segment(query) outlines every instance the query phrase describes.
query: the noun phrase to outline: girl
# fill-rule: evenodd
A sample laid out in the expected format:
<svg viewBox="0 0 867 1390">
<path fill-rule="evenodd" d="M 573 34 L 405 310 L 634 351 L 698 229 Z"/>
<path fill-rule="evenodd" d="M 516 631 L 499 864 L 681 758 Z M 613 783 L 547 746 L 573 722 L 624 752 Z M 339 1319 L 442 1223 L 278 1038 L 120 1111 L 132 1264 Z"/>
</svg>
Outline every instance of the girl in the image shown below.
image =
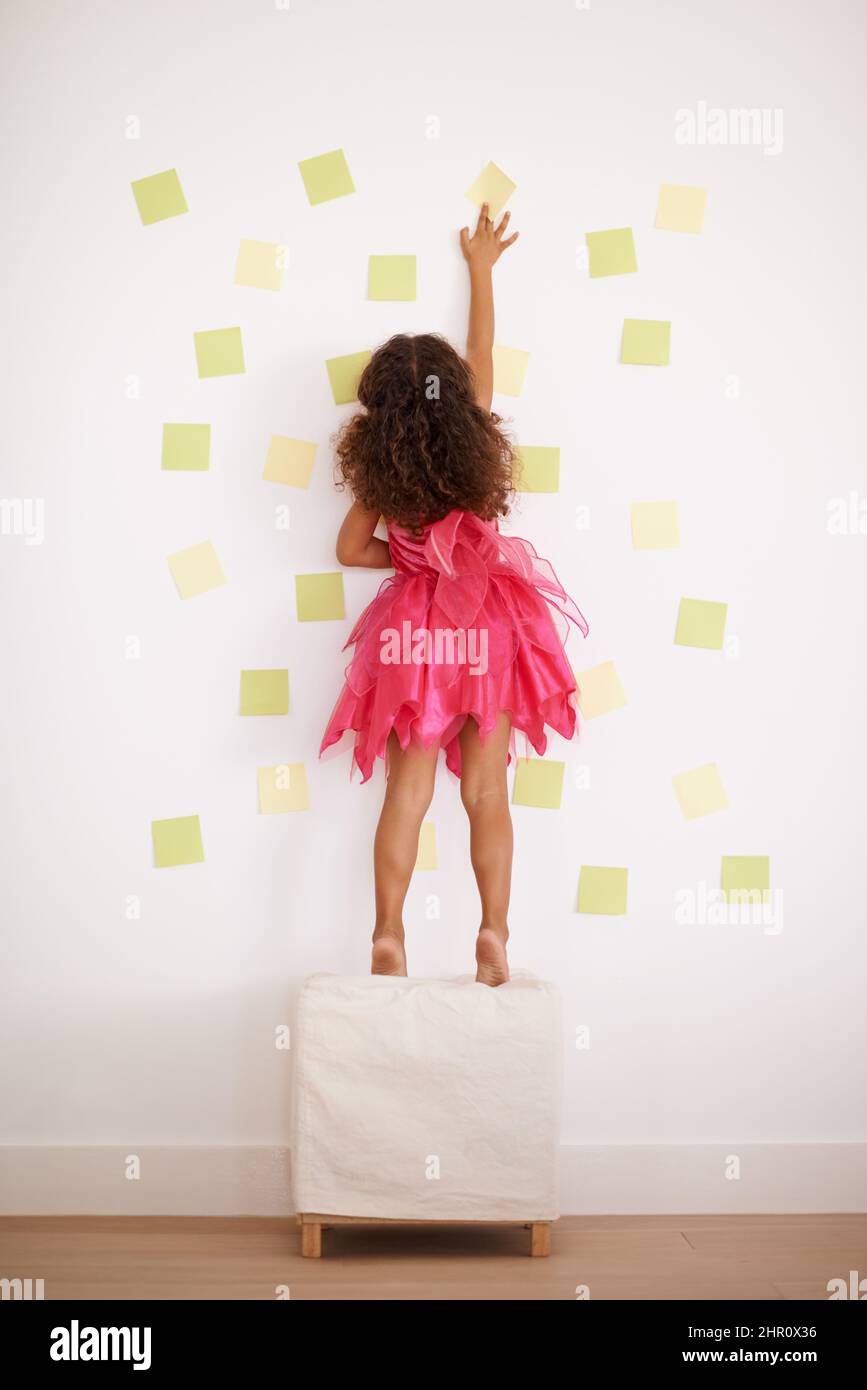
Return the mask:
<svg viewBox="0 0 867 1390">
<path fill-rule="evenodd" d="M 470 313 L 465 360 L 439 335 L 395 335 L 374 353 L 359 381 L 358 398 L 362 409 L 337 434 L 338 470 L 355 498 L 339 532 L 336 553 L 341 565 L 395 569 L 356 624 L 346 644 L 356 647 L 319 753 L 349 730 L 356 732 L 354 758 L 366 782 L 377 756 L 387 761 L 386 791 L 374 843 L 376 920 L 373 935 L 372 974 L 407 975 L 402 910 L 417 855 L 420 827 L 431 800 L 439 748 L 461 783 L 461 797 L 469 818 L 471 860 L 481 900 L 481 922 L 476 945 L 477 981 L 494 986 L 509 980 L 506 946 L 513 841 L 506 778 L 513 729 L 522 729 L 539 755 L 546 751 L 545 722 L 567 739 L 575 732 L 575 682 L 553 614 L 572 620 L 587 636 L 588 625 L 551 570 L 527 541 L 499 534 L 497 518 L 508 513 L 513 486 L 513 452 L 492 411 L 494 322 L 492 268 L 518 234 L 505 238 L 509 212 L 495 229 L 484 204 L 474 234 L 461 230 L 461 246 L 470 274 Z M 381 517 L 387 522 L 388 541 L 373 535 Z"/>
</svg>

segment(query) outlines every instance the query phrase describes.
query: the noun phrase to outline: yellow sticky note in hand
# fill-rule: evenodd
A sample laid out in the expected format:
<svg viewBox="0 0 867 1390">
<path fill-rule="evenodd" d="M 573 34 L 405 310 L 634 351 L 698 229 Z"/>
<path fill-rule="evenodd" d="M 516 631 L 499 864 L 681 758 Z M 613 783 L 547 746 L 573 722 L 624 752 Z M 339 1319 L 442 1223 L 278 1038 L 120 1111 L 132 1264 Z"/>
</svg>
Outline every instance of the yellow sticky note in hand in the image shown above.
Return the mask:
<svg viewBox="0 0 867 1390">
<path fill-rule="evenodd" d="M 529 352 L 503 346 L 494 345 L 492 352 L 493 360 L 493 391 L 512 396 L 519 396 L 522 390 L 530 356 Z"/>
<path fill-rule="evenodd" d="M 168 557 L 169 567 L 181 598 L 185 599 L 199 595 L 226 583 L 226 579 L 221 567 L 219 559 L 211 542 L 205 542 L 176 553 Z"/>
<path fill-rule="evenodd" d="M 302 489 L 308 488 L 312 475 L 317 447 L 315 443 L 276 435 L 271 437 L 264 467 L 263 479 Z"/>
<path fill-rule="evenodd" d="M 560 448 L 552 446 L 530 446 L 522 445 L 516 449 L 518 463 L 515 479 L 515 487 L 517 491 L 527 493 L 555 493 L 559 491 L 560 469 Z"/>
<path fill-rule="evenodd" d="M 624 228 L 595 232 L 585 233 L 589 260 L 589 274 L 591 278 L 597 278 L 634 272 L 638 270 L 633 235 L 631 228 Z"/>
<path fill-rule="evenodd" d="M 194 338 L 198 375 L 202 379 L 234 374 L 242 374 L 246 371 L 240 327 L 205 331 L 195 333 Z"/>
<path fill-rule="evenodd" d="M 319 156 L 300 161 L 298 165 L 310 205 L 314 205 L 356 192 L 343 150 L 339 149 Z"/>
<path fill-rule="evenodd" d="M 729 803 L 717 765 L 712 763 L 673 776 L 673 786 L 685 820 L 698 818 L 728 808 Z"/>
<path fill-rule="evenodd" d="M 370 349 L 326 360 L 326 367 L 335 405 L 351 403 L 357 400 L 358 383 L 364 370 L 372 355 Z"/>
<path fill-rule="evenodd" d="M 627 911 L 628 869 L 619 867 L 592 866 L 582 865 L 580 869 L 577 911 L 584 914 L 595 915 L 625 915 Z"/>
<path fill-rule="evenodd" d="M 768 856 L 723 856 L 721 867 L 721 885 L 726 901 L 738 901 L 765 902 L 770 889 L 770 862 Z"/>
<path fill-rule="evenodd" d="M 257 768 L 259 804 L 260 814 L 266 815 L 309 809 L 309 801 L 306 771 L 304 763 L 298 763 Z"/>
<path fill-rule="evenodd" d="M 297 616 L 299 621 L 316 621 L 339 620 L 345 618 L 345 604 L 342 572 L 295 575 Z"/>
<path fill-rule="evenodd" d="M 578 690 L 578 700 L 580 709 L 585 719 L 589 720 L 624 707 L 628 703 L 613 660 L 588 669 L 575 673 Z"/>
<path fill-rule="evenodd" d="M 282 289 L 286 254 L 286 249 L 283 245 L 255 240 L 241 239 L 236 261 L 234 284 L 239 286 L 259 288 L 276 291 Z"/>
<path fill-rule="evenodd" d="M 288 669 L 250 669 L 241 671 L 240 696 L 240 715 L 286 715 L 289 709 Z"/>
<path fill-rule="evenodd" d="M 492 220 L 497 218 L 499 213 L 513 193 L 517 185 L 493 162 L 489 162 L 475 181 L 467 191 L 465 196 L 478 207 L 487 202 L 489 206 L 489 215 Z"/>
<path fill-rule="evenodd" d="M 633 548 L 640 549 L 677 548 L 680 544 L 678 503 L 674 501 L 632 503 L 630 509 Z"/>
<path fill-rule="evenodd" d="M 538 758 L 518 758 L 513 789 L 513 804 L 549 809 L 559 809 L 561 804 L 565 766 L 563 762 Z"/>
<path fill-rule="evenodd" d="M 173 169 L 132 182 L 131 186 L 142 222 L 145 226 L 186 213 L 188 208 L 176 170 Z"/>
<path fill-rule="evenodd" d="M 438 864 L 435 823 L 431 821 L 426 821 L 421 824 L 416 862 L 414 867 L 416 871 L 429 871 L 438 869 Z"/>
<path fill-rule="evenodd" d="M 205 858 L 199 816 L 195 815 L 184 817 L 151 821 L 152 840 L 155 866 L 161 868 L 203 862 Z"/>
<path fill-rule="evenodd" d="M 724 642 L 727 613 L 727 604 L 718 602 L 681 598 L 679 608 L 674 643 L 680 645 L 716 650 L 721 650 Z"/>
<path fill-rule="evenodd" d="M 171 471 L 205 471 L 209 470 L 210 438 L 210 424 L 166 423 L 163 427 L 161 465 L 162 470 Z"/>
<path fill-rule="evenodd" d="M 380 301 L 414 301 L 416 297 L 416 255 L 370 255 L 368 267 L 368 299 Z"/>
<path fill-rule="evenodd" d="M 655 223 L 656 229 L 665 229 L 698 234 L 702 232 L 707 195 L 707 189 L 681 185 L 663 184 L 660 188 Z"/>
<path fill-rule="evenodd" d="M 620 361 L 624 364 L 651 365 L 669 365 L 671 321 L 661 321 L 637 319 L 625 319 L 623 326 Z"/>
</svg>

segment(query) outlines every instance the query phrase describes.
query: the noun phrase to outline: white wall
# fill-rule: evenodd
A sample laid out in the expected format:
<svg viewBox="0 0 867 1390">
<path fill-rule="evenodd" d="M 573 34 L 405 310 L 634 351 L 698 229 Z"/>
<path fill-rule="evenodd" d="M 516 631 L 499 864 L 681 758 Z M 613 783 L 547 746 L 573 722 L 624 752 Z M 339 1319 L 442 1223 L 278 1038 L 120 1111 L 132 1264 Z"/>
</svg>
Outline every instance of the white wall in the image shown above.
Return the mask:
<svg viewBox="0 0 867 1390">
<path fill-rule="evenodd" d="M 3 497 L 45 499 L 45 543 L 2 536 L 3 916 L 2 1143 L 7 1145 L 282 1145 L 287 1140 L 288 1056 L 272 1044 L 302 979 L 312 971 L 365 972 L 371 924 L 370 844 L 383 782 L 348 785 L 349 755 L 317 765 L 315 749 L 341 680 L 343 639 L 382 576 L 346 572 L 346 623 L 297 624 L 293 574 L 335 568 L 332 546 L 345 503 L 332 489 L 328 438 L 349 409 L 332 406 L 323 360 L 404 331 L 440 330 L 461 344 L 467 295 L 456 230 L 473 215 L 462 193 L 490 158 L 519 184 L 510 206 L 522 239 L 496 272 L 498 341 L 533 353 L 523 396 L 495 400 L 524 442 L 562 447 L 562 493 L 521 498 L 511 526 L 550 558 L 591 622 L 590 640 L 569 639 L 576 667 L 616 660 L 630 704 L 548 751 L 568 765 L 561 812 L 517 808 L 511 959 L 561 984 L 567 1037 L 565 1142 L 592 1145 L 850 1143 L 867 1140 L 864 1107 L 864 535 L 829 535 L 828 500 L 867 491 L 856 425 L 863 397 L 864 11 L 860 2 L 631 0 L 441 3 L 216 0 L 44 2 L 6 8 L 3 42 L 11 77 L 2 262 L 13 292 L 3 334 Z M 469 970 L 477 912 L 458 791 L 443 771 L 434 806 L 442 868 L 413 882 L 407 912 L 411 969 L 421 975 Z M 721 854 L 767 854 L 785 905 L 783 932 L 674 924 L 677 890 L 718 883 Z M 783 109 L 783 151 L 675 143 L 675 112 L 707 105 Z M 680 596 L 726 600 L 736 657 L 672 645 Z M 629 866 L 629 916 L 586 919 L 573 911 L 581 863 Z M 576 265 L 585 230 L 632 226 L 640 273 L 594 282 Z M 207 863 L 168 871 L 151 867 L 150 819 L 199 813 Z M 258 816 L 256 766 L 304 760 L 312 794 L 308 814 Z M 240 668 L 289 666 L 292 710 L 287 718 L 240 719 L 237 709 Z M 686 824 L 672 793 L 672 773 L 717 761 L 732 801 L 729 811 Z M 230 582 L 186 603 L 174 591 L 165 556 L 210 536 Z M 162 422 L 211 421 L 213 466 L 207 475 L 160 472 Z M 200 382 L 194 373 L 193 331 L 239 324 L 244 335 L 247 375 Z M 666 371 L 617 364 L 623 316 L 672 319 L 672 363 Z M 400 306 L 364 300 L 369 253 L 417 253 L 419 301 Z M 277 295 L 233 285 L 240 237 L 287 243 L 291 270 Z M 660 182 L 708 186 L 707 230 L 697 238 L 652 229 Z M 314 479 L 307 494 L 260 480 L 272 433 L 319 441 Z M 683 547 L 655 554 L 630 548 L 630 501 L 678 499 Z M 176 166 L 190 213 L 145 229 L 137 217 L 129 181 Z M 343 146 L 359 192 L 311 209 L 296 161 Z M 274 528 L 275 507 L 291 503 L 290 533 Z M 591 1028 L 590 1052 L 571 1046 L 577 1025 Z M 427 894 L 440 895 L 441 920 L 425 920 Z M 141 897 L 141 921 L 125 920 L 127 895 Z M 141 660 L 124 659 L 128 635 L 141 639 Z M 124 138 L 126 117 L 140 118 L 141 139 Z"/>
</svg>

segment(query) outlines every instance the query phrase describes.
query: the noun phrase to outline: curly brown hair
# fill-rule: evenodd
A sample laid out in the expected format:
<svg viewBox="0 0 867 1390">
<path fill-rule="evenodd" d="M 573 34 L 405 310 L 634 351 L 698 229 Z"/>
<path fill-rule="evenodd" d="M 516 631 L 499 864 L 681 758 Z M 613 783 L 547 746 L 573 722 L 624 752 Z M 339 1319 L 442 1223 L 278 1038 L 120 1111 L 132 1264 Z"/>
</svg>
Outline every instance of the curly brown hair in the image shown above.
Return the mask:
<svg viewBox="0 0 867 1390">
<path fill-rule="evenodd" d="M 484 411 L 477 403 L 472 370 L 443 336 L 397 334 L 375 350 L 360 379 L 357 396 L 362 409 L 345 422 L 334 439 L 339 488 L 348 485 L 357 501 L 365 508 L 378 511 L 387 520 L 414 531 L 460 508 L 488 520 L 508 513 L 513 486 L 513 448 L 498 415 Z"/>
</svg>

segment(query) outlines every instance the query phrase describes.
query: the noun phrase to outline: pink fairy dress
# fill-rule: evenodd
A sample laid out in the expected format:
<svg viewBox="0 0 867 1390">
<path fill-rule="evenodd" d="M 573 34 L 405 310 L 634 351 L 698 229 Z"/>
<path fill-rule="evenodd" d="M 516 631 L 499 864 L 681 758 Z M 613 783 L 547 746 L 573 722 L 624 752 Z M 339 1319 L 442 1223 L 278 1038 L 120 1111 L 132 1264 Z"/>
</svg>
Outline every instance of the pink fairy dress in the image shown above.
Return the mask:
<svg viewBox="0 0 867 1390">
<path fill-rule="evenodd" d="M 510 713 L 513 730 L 522 730 L 539 756 L 546 751 L 545 724 L 569 740 L 576 727 L 576 682 L 562 643 L 570 620 L 587 636 L 589 624 L 559 582 L 550 564 L 538 556 L 529 541 L 499 533 L 497 525 L 458 509 L 415 535 L 389 522 L 389 548 L 396 573 L 386 580 L 354 626 L 344 649 L 355 646 L 342 689 L 323 736 L 320 755 L 348 730 L 355 731 L 354 761 L 367 781 L 377 757 L 384 758 L 389 735 L 393 728 L 403 749 L 412 742 L 428 748 L 437 741 L 445 750 L 447 766 L 459 777 L 461 768 L 458 734 L 469 716 L 475 719 L 483 741 L 502 711 Z"/>
</svg>

